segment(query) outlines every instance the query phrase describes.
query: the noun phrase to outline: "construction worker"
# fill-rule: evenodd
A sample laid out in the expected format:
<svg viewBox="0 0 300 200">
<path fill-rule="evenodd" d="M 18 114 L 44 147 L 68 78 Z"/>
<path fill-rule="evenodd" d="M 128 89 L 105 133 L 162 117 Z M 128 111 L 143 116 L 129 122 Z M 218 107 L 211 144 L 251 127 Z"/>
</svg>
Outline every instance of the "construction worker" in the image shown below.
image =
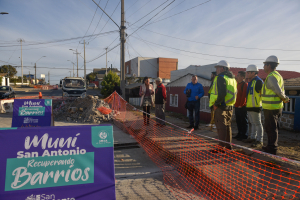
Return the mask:
<svg viewBox="0 0 300 200">
<path fill-rule="evenodd" d="M 250 133 L 248 139 L 242 141 L 249 143 L 252 143 L 251 147 L 257 147 L 261 148 L 263 145 L 263 128 L 261 118 L 262 107 L 261 98 L 261 91 L 263 83 L 262 79 L 258 76 L 258 71 L 259 73 L 258 67 L 255 65 L 249 65 L 246 70 L 247 76 L 247 78 L 251 81 L 248 83 L 247 92 L 247 102 L 246 106 L 247 110 L 248 118 L 251 125 L 251 135 Z"/>
<path fill-rule="evenodd" d="M 285 95 L 284 88 L 284 82 L 282 77 L 276 70 L 276 68 L 279 64 L 279 59 L 275 56 L 272 55 L 267 58 L 264 63 L 264 70 L 268 75 L 266 78 L 264 85 L 263 83 L 261 98 L 262 96 L 262 106 L 265 120 L 264 127 L 268 137 L 268 142 L 267 146 L 261 148 L 263 151 L 272 154 L 276 155 L 277 151 L 278 143 L 278 120 L 282 114 L 283 102 L 288 104 L 289 98 Z"/>
<path fill-rule="evenodd" d="M 234 76 L 230 70 L 230 65 L 226 60 L 222 60 L 215 66 L 217 75 L 214 80 L 210 96 L 210 100 L 209 107 L 213 106 L 215 113 L 215 122 L 217 129 L 219 139 L 226 142 L 231 143 L 232 137 L 231 125 L 231 121 L 233 113 L 233 107 L 236 101 L 237 87 L 237 83 Z M 232 149 L 232 145 L 221 142 L 220 141 L 219 145 L 228 149 Z M 213 153 L 221 153 L 226 152 L 222 149 L 215 149 L 210 151 Z"/>
<path fill-rule="evenodd" d="M 216 128 L 214 118 L 214 111 L 213 106 L 210 107 L 211 111 L 211 119 L 210 123 L 205 126 L 210 127 Z M 208 98 L 210 98 L 210 95 L 213 88 L 212 88 L 214 80 L 217 75 L 215 71 L 211 73 L 211 81 L 210 88 L 208 92 Z"/>
</svg>

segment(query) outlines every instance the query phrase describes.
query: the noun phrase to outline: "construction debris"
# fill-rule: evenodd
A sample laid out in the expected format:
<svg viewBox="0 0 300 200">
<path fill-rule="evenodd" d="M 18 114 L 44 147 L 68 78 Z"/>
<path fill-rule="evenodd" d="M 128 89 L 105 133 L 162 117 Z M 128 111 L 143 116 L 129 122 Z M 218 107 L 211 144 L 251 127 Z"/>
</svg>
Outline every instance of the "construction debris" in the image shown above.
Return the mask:
<svg viewBox="0 0 300 200">
<path fill-rule="evenodd" d="M 113 116 L 113 112 L 106 114 L 101 113 L 97 108 L 103 107 L 107 109 L 111 109 L 107 103 L 100 99 L 93 97 L 95 96 L 88 95 L 87 97 L 83 98 L 77 98 L 74 100 L 70 102 L 64 101 L 57 102 L 53 102 L 53 109 L 54 117 L 55 121 L 66 121 L 71 122 L 86 123 L 84 122 L 91 123 L 95 123 L 99 124 L 105 122 L 107 122 L 111 120 Z"/>
</svg>

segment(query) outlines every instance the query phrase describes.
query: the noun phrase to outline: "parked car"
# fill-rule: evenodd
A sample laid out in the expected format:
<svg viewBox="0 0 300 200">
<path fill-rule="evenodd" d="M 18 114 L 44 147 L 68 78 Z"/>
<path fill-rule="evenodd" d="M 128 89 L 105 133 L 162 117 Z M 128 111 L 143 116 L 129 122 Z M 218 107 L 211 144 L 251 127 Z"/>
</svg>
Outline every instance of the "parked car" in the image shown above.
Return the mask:
<svg viewBox="0 0 300 200">
<path fill-rule="evenodd" d="M 12 87 L 8 86 L 0 86 L 0 99 L 16 98 L 16 93 L 13 89 Z"/>
<path fill-rule="evenodd" d="M 93 89 L 97 88 L 97 85 L 95 83 L 91 83 L 87 86 L 90 87 L 94 88 Z"/>
</svg>

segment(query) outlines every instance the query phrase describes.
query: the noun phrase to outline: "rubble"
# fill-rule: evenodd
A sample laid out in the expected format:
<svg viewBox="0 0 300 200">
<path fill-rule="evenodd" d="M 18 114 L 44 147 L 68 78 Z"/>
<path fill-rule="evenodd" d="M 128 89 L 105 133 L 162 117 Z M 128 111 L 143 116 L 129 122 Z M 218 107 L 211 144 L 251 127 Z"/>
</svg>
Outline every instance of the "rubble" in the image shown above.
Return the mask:
<svg viewBox="0 0 300 200">
<path fill-rule="evenodd" d="M 110 108 L 108 104 L 102 100 L 94 97 L 95 96 L 88 95 L 87 97 L 83 98 L 78 98 L 70 102 L 64 101 L 57 102 L 53 102 L 53 108 L 54 120 L 57 121 L 66 121 L 70 122 L 87 123 L 96 123 L 98 124 L 112 120 L 113 114 L 115 112 L 111 112 L 111 113 L 106 115 L 101 113 L 97 108 L 101 107 Z"/>
</svg>

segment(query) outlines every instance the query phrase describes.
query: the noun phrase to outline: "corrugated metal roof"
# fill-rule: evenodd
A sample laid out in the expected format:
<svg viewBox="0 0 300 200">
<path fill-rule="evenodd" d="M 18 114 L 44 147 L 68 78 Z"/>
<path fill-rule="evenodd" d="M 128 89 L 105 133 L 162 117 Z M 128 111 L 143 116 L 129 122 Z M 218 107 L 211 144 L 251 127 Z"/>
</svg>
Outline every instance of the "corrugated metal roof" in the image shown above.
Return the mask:
<svg viewBox="0 0 300 200">
<path fill-rule="evenodd" d="M 173 81 L 168 83 L 167 85 L 169 85 L 183 78 L 183 77 L 195 75 L 193 74 L 190 73 L 186 74 L 177 79 Z M 211 80 L 206 78 L 207 77 L 204 77 L 197 75 L 198 78 L 201 78 L 207 80 Z"/>
</svg>

